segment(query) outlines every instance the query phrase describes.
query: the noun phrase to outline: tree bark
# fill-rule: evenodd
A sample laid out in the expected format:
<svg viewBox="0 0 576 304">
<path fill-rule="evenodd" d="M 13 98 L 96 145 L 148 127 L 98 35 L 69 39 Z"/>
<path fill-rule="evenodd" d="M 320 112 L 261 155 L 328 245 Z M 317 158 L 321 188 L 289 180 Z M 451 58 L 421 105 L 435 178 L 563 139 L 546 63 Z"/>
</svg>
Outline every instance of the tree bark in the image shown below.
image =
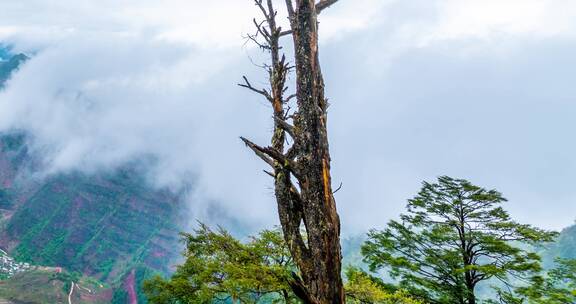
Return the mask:
<svg viewBox="0 0 576 304">
<path fill-rule="evenodd" d="M 324 94 L 324 83 L 319 63 L 318 48 L 318 27 L 316 6 L 313 0 L 297 0 L 292 29 L 295 48 L 298 106 L 299 111 L 294 122 L 295 127 L 298 131 L 297 140 L 300 145 L 299 158 L 302 177 L 299 181 L 302 199 L 305 203 L 304 208 L 304 217 L 307 224 L 308 237 L 313 263 L 313 270 L 307 279 L 310 292 L 316 296 L 321 303 L 344 303 L 344 296 L 341 277 L 341 252 L 339 239 L 340 231 L 340 223 L 331 187 L 330 164 L 330 157 L 327 133 L 327 110 L 328 104 Z"/>
<path fill-rule="evenodd" d="M 257 42 L 254 36 L 249 37 L 261 47 L 270 51 L 272 61 L 269 71 L 271 91 L 255 89 L 245 78 L 246 83 L 241 85 L 263 95 L 272 103 L 275 125 L 270 147 L 261 147 L 242 137 L 242 141 L 274 169 L 275 192 L 279 216 L 285 239 L 300 272 L 294 275 L 292 286 L 293 292 L 306 303 L 324 304 L 333 303 L 345 303 L 345 299 L 341 274 L 340 223 L 331 184 L 330 157 L 327 130 L 327 112 L 328 104 L 324 94 L 324 83 L 318 56 L 318 13 L 338 0 L 324 0 L 317 3 L 312 0 L 296 0 L 295 8 L 291 0 L 286 0 L 291 30 L 282 32 L 275 22 L 276 13 L 270 0 L 264 5 L 261 0 L 254 0 L 265 16 L 267 27 L 265 28 L 255 22 L 258 32 L 264 37 L 265 43 L 261 44 Z M 294 48 L 294 55 L 296 78 L 296 111 L 290 116 L 287 106 L 291 97 L 284 97 L 286 77 L 289 68 L 284 57 L 279 55 L 279 38 L 292 33 Z M 286 149 L 286 133 L 293 139 L 293 145 Z M 297 185 L 292 182 L 295 178 Z M 288 122 L 292 120 L 293 126 Z"/>
</svg>

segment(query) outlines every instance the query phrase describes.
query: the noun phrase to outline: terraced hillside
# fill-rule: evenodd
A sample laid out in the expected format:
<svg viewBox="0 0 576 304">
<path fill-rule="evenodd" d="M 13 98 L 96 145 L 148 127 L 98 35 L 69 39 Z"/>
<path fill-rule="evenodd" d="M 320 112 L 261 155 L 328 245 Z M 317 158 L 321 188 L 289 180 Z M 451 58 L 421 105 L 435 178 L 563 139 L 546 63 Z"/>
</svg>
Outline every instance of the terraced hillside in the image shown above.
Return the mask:
<svg viewBox="0 0 576 304">
<path fill-rule="evenodd" d="M 154 272 L 168 273 L 170 266 L 178 256 L 178 212 L 181 200 L 178 195 L 165 190 L 159 190 L 149 185 L 143 177 L 144 170 L 136 164 L 128 165 L 118 170 L 88 175 L 79 172 L 54 175 L 40 179 L 36 177 L 37 163 L 27 151 L 27 134 L 16 131 L 0 135 L 0 248 L 5 250 L 18 261 L 38 265 L 60 267 L 67 271 L 77 272 L 108 284 L 114 288 L 114 303 L 143 303 L 138 284 L 146 276 Z M 25 55 L 18 55 L 7 61 L 0 62 L 0 70 L 15 69 L 25 60 Z"/>
<path fill-rule="evenodd" d="M 0 233 L 0 247 L 6 250 L 18 260 L 36 265 L 57 266 L 72 271 L 77 271 L 113 285 L 124 286 L 123 281 L 129 279 L 133 269 L 144 268 L 165 273 L 170 271 L 169 264 L 178 255 L 177 240 L 179 228 L 175 225 L 179 201 L 178 197 L 167 191 L 158 191 L 147 185 L 136 169 L 126 168 L 113 173 L 88 176 L 80 173 L 58 175 L 39 181 L 27 181 L 22 174 L 26 174 L 29 162 L 22 135 L 14 134 L 0 137 L 0 170 L 4 173 L 0 178 L 0 201 L 3 217 L 2 229 Z M 125 286 L 126 292 L 134 286 Z"/>
<path fill-rule="evenodd" d="M 17 259 L 47 265 L 59 265 L 91 275 L 103 280 L 117 276 L 119 270 L 129 265 L 141 262 L 163 271 L 169 270 L 158 260 L 169 257 L 178 228 L 172 225 L 174 208 L 178 201 L 173 197 L 150 191 L 131 179 L 129 172 L 120 172 L 113 176 L 103 177 L 95 176 L 67 175 L 51 178 L 24 202 L 20 204 L 6 225 L 0 244 L 7 247 Z"/>
</svg>

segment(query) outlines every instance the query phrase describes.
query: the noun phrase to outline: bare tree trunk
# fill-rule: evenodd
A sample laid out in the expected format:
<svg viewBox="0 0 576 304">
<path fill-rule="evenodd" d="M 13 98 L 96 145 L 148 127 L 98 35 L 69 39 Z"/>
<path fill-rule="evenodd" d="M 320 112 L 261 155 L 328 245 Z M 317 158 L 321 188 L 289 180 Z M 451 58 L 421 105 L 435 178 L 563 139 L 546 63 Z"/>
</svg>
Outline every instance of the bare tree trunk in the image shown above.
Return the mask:
<svg viewBox="0 0 576 304">
<path fill-rule="evenodd" d="M 344 297 L 341 279 L 341 254 L 339 238 L 340 232 L 340 223 L 331 186 L 330 165 L 330 158 L 326 124 L 327 120 L 327 101 L 324 96 L 324 83 L 320 67 L 318 55 L 318 32 L 317 11 L 313 0 L 298 0 L 292 26 L 295 49 L 297 84 L 297 94 L 298 112 L 294 121 L 295 127 L 298 131 L 296 141 L 300 144 L 298 157 L 302 176 L 299 180 L 302 199 L 305 203 L 304 214 L 313 261 L 313 273 L 309 279 L 308 287 L 311 293 L 317 296 L 322 303 L 344 303 Z"/>
<path fill-rule="evenodd" d="M 324 95 L 324 84 L 318 57 L 318 26 L 317 17 L 320 11 L 333 4 L 337 0 L 326 0 L 316 3 L 312 0 L 296 0 L 295 7 L 291 0 L 286 0 L 291 30 L 283 31 L 276 25 L 276 13 L 270 0 L 264 4 L 262 0 L 255 0 L 256 5 L 261 9 L 265 19 L 263 23 L 254 22 L 258 33 L 247 37 L 271 53 L 271 64 L 268 69 L 271 86 L 270 90 L 254 88 L 246 78 L 243 86 L 264 96 L 271 102 L 274 112 L 275 127 L 270 147 L 261 147 L 242 137 L 242 141 L 275 170 L 271 174 L 275 180 L 275 192 L 280 220 L 286 241 L 300 271 L 299 275 L 295 273 L 292 285 L 293 292 L 306 303 L 345 303 L 341 273 L 340 223 L 331 186 L 330 158 L 326 124 L 328 103 Z M 287 97 L 283 96 L 287 89 L 285 82 L 290 67 L 280 55 L 279 41 L 281 37 L 289 34 L 293 36 L 296 78 L 296 94 Z M 293 114 L 289 113 L 288 103 L 296 96 L 296 108 Z M 293 145 L 286 150 L 286 133 L 292 138 Z M 259 43 L 258 36 L 263 37 L 264 41 Z M 297 181 L 297 186 L 293 183 L 293 179 Z M 303 223 L 305 232 L 301 230 Z"/>
</svg>

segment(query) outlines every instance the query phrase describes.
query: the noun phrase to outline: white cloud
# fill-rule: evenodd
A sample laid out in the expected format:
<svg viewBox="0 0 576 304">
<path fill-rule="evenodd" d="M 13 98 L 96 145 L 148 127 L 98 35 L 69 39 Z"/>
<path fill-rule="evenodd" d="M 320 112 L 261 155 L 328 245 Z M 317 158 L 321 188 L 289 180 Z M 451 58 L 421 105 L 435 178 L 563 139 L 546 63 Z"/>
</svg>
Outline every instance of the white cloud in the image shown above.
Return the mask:
<svg viewBox="0 0 576 304">
<path fill-rule="evenodd" d="M 251 17 L 257 16 L 259 12 L 250 0 L 225 0 L 216 2 L 195 0 L 167 0 L 163 1 L 143 0 L 117 0 L 89 1 L 63 0 L 57 1 L 41 0 L 9 1 L 0 1 L 0 39 L 30 36 L 30 39 L 55 40 L 72 33 L 109 33 L 147 36 L 171 41 L 192 43 L 209 47 L 235 47 L 242 44 L 241 35 L 252 30 Z M 384 24 L 389 19 L 397 20 L 396 25 L 403 35 L 412 35 L 419 43 L 447 39 L 487 38 L 501 34 L 546 36 L 568 34 L 572 35 L 575 26 L 576 4 L 570 0 L 440 0 L 427 1 L 415 0 L 410 1 L 388 0 L 342 0 L 321 16 L 323 38 L 340 37 L 346 33 Z M 404 15 L 393 15 L 395 6 L 402 6 Z M 284 9 L 284 1 L 276 1 L 282 17 Z M 410 10 L 420 12 L 412 17 Z M 44 38 L 39 37 L 41 33 L 45 34 Z"/>
<path fill-rule="evenodd" d="M 256 161 L 248 154 L 239 162 L 243 149 L 237 136 L 265 133 L 266 128 L 259 132 L 253 124 L 267 120 L 267 108 L 245 102 L 247 94 L 233 84 L 241 75 L 241 69 L 233 73 L 224 69 L 246 58 L 223 52 L 210 52 L 182 45 L 125 37 L 111 36 L 68 39 L 37 54 L 17 73 L 0 95 L 0 130 L 14 128 L 28 130 L 34 137 L 32 148 L 35 154 L 42 156 L 46 173 L 80 170 L 90 172 L 110 169 L 138 158 L 152 158 L 150 176 L 160 186 L 178 186 L 191 182 L 196 191 L 193 195 L 194 216 L 202 217 L 215 200 L 229 212 L 242 210 L 242 206 L 253 205 L 256 209 L 243 217 L 258 223 L 267 218 L 274 208 L 261 197 L 266 194 L 265 185 L 267 178 L 255 172 L 249 179 L 237 178 L 245 172 L 251 172 Z M 250 69 L 249 62 L 244 67 Z"/>
<path fill-rule="evenodd" d="M 269 181 L 260 171 L 262 165 L 236 138 L 240 135 L 250 136 L 257 142 L 266 143 L 270 130 L 269 107 L 257 97 L 235 87 L 242 74 L 261 72 L 250 64 L 247 53 L 259 60 L 257 51 L 243 48 L 242 34 L 251 30 L 251 18 L 257 13 L 250 0 L 203 1 L 195 0 L 58 0 L 0 0 L 0 41 L 12 42 L 17 49 L 37 52 L 0 95 L 0 129 L 23 128 L 36 136 L 35 149 L 43 152 L 49 172 L 76 169 L 92 171 L 115 166 L 140 156 L 152 157 L 156 161 L 151 173 L 161 185 L 176 184 L 194 179 L 193 208 L 197 217 L 205 214 L 209 204 L 216 202 L 234 216 L 259 224 L 273 221 L 275 207 Z M 340 177 L 344 182 L 338 206 L 346 212 L 342 217 L 347 227 L 364 227 L 384 224 L 385 220 L 376 210 L 388 215 L 397 213 L 420 179 L 443 173 L 440 169 L 413 158 L 399 147 L 419 148 L 402 140 L 426 129 L 406 113 L 418 113 L 426 123 L 427 113 L 436 113 L 434 107 L 422 109 L 417 100 L 404 102 L 406 92 L 427 89 L 426 83 L 411 83 L 422 71 L 405 62 L 390 76 L 382 66 L 391 59 L 419 50 L 452 55 L 470 47 L 481 49 L 501 47 L 503 40 L 522 47 L 526 40 L 536 41 L 560 37 L 570 39 L 576 32 L 576 5 L 569 0 L 342 0 L 321 15 L 322 53 L 330 98 L 335 102 L 331 110 L 335 152 L 335 183 Z M 450 99 L 449 90 L 459 91 L 449 84 L 462 77 L 443 74 L 444 68 L 431 67 L 445 82 L 429 95 Z M 386 136 L 391 140 L 371 144 L 359 163 L 350 141 L 363 145 L 367 139 L 357 134 L 365 134 L 372 139 Z M 406 90 L 389 92 L 385 85 L 394 77 L 401 78 Z M 396 183 L 402 184 L 382 193 L 382 186 Z M 397 127 L 404 131 L 402 139 L 395 137 Z M 253 83 L 260 83 L 264 75 L 258 74 Z M 459 167 L 449 172 L 469 172 Z M 445 158 L 442 164 L 448 166 L 453 163 Z M 348 113 L 358 113 L 351 120 Z M 387 115 L 383 122 L 380 113 Z"/>
<path fill-rule="evenodd" d="M 573 1 L 557 0 L 485 0 L 481 1 L 473 0 L 446 0 L 439 3 L 440 17 L 437 24 L 431 29 L 428 39 L 458 39 L 475 38 L 488 39 L 492 36 L 505 35 L 523 35 L 539 37 L 543 37 L 566 34 L 574 36 L 574 31 L 576 12 L 576 5 Z"/>
<path fill-rule="evenodd" d="M 574 37 L 576 32 L 576 3 L 568 0 L 438 0 L 426 2 L 427 12 L 422 11 L 416 15 L 416 19 L 407 19 L 397 23 L 395 32 L 400 43 L 408 48 L 419 47 L 425 47 L 432 44 L 439 44 L 445 41 L 477 41 L 478 47 L 484 47 L 500 43 L 507 40 L 527 39 L 541 39 L 553 37 Z M 385 13 L 383 18 L 390 16 Z"/>
<path fill-rule="evenodd" d="M 245 135 L 265 143 L 270 121 L 268 108 L 257 102 L 257 98 L 234 86 L 242 74 L 255 70 L 247 57 L 247 52 L 258 61 L 259 51 L 245 49 L 242 34 L 252 30 L 252 17 L 259 13 L 251 1 L 230 0 L 217 2 L 170 0 L 160 2 L 151 0 L 61 1 L 29 0 L 25 2 L 0 2 L 0 41 L 7 41 L 15 46 L 16 50 L 36 53 L 0 95 L 0 129 L 19 128 L 35 134 L 34 150 L 43 157 L 47 173 L 81 169 L 90 172 L 114 167 L 139 157 L 152 157 L 155 161 L 150 173 L 160 185 L 178 185 L 194 179 L 193 207 L 195 216 L 204 217 L 210 204 L 220 204 L 230 213 L 258 223 L 270 221 L 275 206 L 271 202 L 271 189 L 267 188 L 268 179 L 257 169 L 260 164 L 238 141 L 238 136 Z M 376 0 L 362 0 L 351 6 L 335 7 L 335 13 L 326 12 L 322 38 L 326 40 L 370 25 L 362 18 L 376 12 L 367 10 L 367 6 L 380 6 Z M 250 213 L 240 213 L 248 205 L 252 206 Z"/>
<path fill-rule="evenodd" d="M 93 1 L 61 0 L 57 2 L 45 0 L 29 0 L 25 1 L 0 1 L 0 39 L 33 40 L 43 40 L 38 46 L 45 46 L 49 39 L 55 42 L 70 34 L 79 33 L 85 34 L 101 33 L 145 36 L 154 39 L 185 43 L 190 43 L 204 47 L 219 48 L 237 47 L 243 44 L 242 35 L 253 30 L 252 18 L 261 15 L 252 0 L 227 0 L 217 1 L 185 0 L 167 0 L 161 1 L 147 0 Z M 357 0 L 350 2 L 343 1 L 333 7 L 335 12 L 326 11 L 324 18 L 323 39 L 340 35 L 344 32 L 361 29 L 372 23 L 372 18 L 386 1 L 374 0 Z M 279 11 L 279 22 L 287 26 L 284 1 L 276 1 L 276 7 Z"/>
</svg>

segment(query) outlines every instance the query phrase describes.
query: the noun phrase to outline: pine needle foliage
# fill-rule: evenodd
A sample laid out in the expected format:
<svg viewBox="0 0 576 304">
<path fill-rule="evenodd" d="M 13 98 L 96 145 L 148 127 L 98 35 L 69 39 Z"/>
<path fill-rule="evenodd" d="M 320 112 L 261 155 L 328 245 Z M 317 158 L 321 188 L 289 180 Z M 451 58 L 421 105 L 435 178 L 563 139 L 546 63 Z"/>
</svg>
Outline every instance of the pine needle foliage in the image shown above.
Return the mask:
<svg viewBox="0 0 576 304">
<path fill-rule="evenodd" d="M 498 191 L 484 189 L 465 180 L 443 176 L 435 183 L 424 182 L 419 194 L 408 201 L 406 213 L 402 214 L 399 221 L 391 220 L 384 231 L 372 230 L 369 234 L 369 238 L 361 250 L 372 271 L 386 268 L 391 270 L 391 275 L 399 281 L 400 287 L 407 290 L 412 294 L 418 294 L 432 303 L 451 304 L 477 304 L 475 289 L 479 283 L 490 280 L 508 286 L 512 281 L 528 280 L 541 271 L 540 257 L 536 253 L 523 249 L 522 244 L 538 244 L 552 241 L 557 234 L 513 221 L 501 205 L 507 200 Z"/>
</svg>

